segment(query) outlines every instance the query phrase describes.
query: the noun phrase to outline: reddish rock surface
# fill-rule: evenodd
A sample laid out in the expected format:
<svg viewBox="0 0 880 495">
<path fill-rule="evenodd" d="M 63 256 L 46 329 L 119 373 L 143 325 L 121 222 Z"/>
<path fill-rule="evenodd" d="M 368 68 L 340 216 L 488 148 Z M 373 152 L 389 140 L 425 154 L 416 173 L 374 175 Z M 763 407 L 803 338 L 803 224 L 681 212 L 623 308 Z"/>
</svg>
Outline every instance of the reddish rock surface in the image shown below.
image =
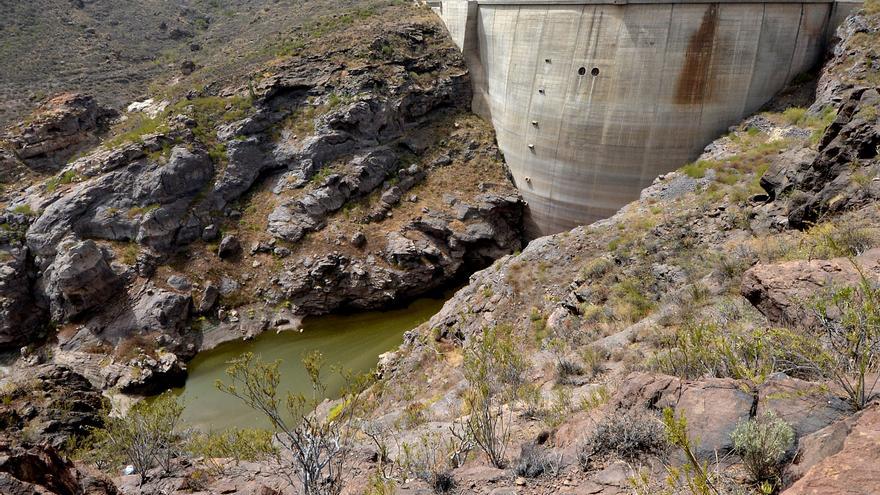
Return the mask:
<svg viewBox="0 0 880 495">
<path fill-rule="evenodd" d="M 777 324 L 792 324 L 801 325 L 810 323 L 811 316 L 805 305 L 822 290 L 839 286 L 850 286 L 859 283 L 860 277 L 855 265 L 845 257 L 828 260 L 796 261 L 774 264 L 759 264 L 746 271 L 742 278 L 741 293 L 747 299 L 770 320 Z M 855 262 L 864 271 L 865 275 L 875 280 L 880 280 L 880 249 L 875 248 L 856 258 Z"/>
<path fill-rule="evenodd" d="M 794 469 L 807 468 L 804 475 L 783 493 L 783 495 L 875 495 L 880 492 L 880 409 L 876 406 L 842 422 L 836 423 L 805 438 L 801 443 L 801 451 L 795 462 Z"/>
</svg>

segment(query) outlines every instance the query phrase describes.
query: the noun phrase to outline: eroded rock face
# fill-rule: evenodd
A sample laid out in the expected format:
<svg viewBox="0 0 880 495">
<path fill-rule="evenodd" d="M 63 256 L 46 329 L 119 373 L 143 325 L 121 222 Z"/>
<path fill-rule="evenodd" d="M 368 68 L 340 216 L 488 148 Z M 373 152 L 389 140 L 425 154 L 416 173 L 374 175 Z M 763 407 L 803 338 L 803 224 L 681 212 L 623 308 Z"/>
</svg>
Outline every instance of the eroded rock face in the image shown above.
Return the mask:
<svg viewBox="0 0 880 495">
<path fill-rule="evenodd" d="M 117 295 L 123 280 L 111 269 L 106 255 L 94 241 L 89 240 L 80 242 L 72 241 L 62 244 L 61 251 L 46 271 L 43 278 L 44 291 L 49 300 L 51 316 L 55 321 L 64 322 L 77 318 L 87 311 L 100 307 L 109 300 Z"/>
<path fill-rule="evenodd" d="M 94 142 L 95 135 L 104 121 L 116 113 L 100 107 L 92 96 L 74 93 L 68 93 L 57 96 L 45 103 L 26 123 L 10 129 L 6 137 L 13 151 L 29 166 L 41 171 L 58 171 L 67 160 L 85 145 Z"/>
<path fill-rule="evenodd" d="M 454 222 L 452 217 L 436 212 L 429 211 L 423 216 L 405 225 L 402 229 L 387 234 L 382 255 L 388 267 L 372 262 L 370 258 L 360 259 L 333 253 L 319 257 L 285 274 L 279 281 L 286 298 L 308 313 L 324 313 L 340 307 L 355 308 L 367 308 L 385 305 L 444 285 L 455 279 L 467 268 L 482 267 L 499 257 L 520 247 L 522 242 L 517 227 L 521 223 L 523 204 L 519 196 L 499 196 L 484 194 L 473 208 L 476 213 L 466 222 Z"/>
<path fill-rule="evenodd" d="M 57 450 L 49 446 L 32 446 L 16 447 L 0 443 L 0 492 L 9 495 L 33 495 L 37 494 L 54 495 L 118 495 L 116 487 L 101 475 L 78 468 L 69 460 L 61 456 Z"/>
<path fill-rule="evenodd" d="M 796 151 L 775 161 L 761 183 L 772 199 L 780 197 L 795 190 L 797 194 L 788 202 L 787 225 L 796 228 L 806 228 L 816 222 L 821 215 L 851 209 L 880 198 L 880 182 L 870 181 L 865 184 L 853 179 L 858 175 L 874 177 L 876 173 L 875 164 L 880 144 L 880 115 L 876 110 L 880 104 L 880 93 L 874 88 L 858 88 L 846 93 L 846 99 L 842 102 L 836 118 L 824 134 L 816 152 L 810 150 Z"/>
<path fill-rule="evenodd" d="M 7 384 L 3 402 L 0 406 L 0 441 L 18 443 L 24 440 L 24 432 L 38 436 L 41 442 L 60 449 L 72 436 L 84 436 L 89 433 L 89 429 L 103 425 L 104 399 L 99 391 L 84 377 L 65 366 L 40 365 L 29 370 L 19 371 L 18 379 L 13 385 Z"/>
<path fill-rule="evenodd" d="M 877 460 L 880 456 L 880 410 L 875 406 L 852 417 L 821 430 L 801 440 L 798 456 L 788 471 L 790 476 L 803 476 L 790 487 L 784 491 L 782 495 L 867 495 L 877 493 L 880 470 Z"/>
<path fill-rule="evenodd" d="M 0 348 L 14 347 L 39 337 L 38 333 L 46 320 L 46 312 L 33 293 L 34 274 L 28 248 L 23 244 L 22 235 L 26 226 L 24 219 L 11 215 L 0 215 L 0 225 L 6 226 L 0 232 Z"/>
<path fill-rule="evenodd" d="M 195 196 L 213 176 L 213 166 L 204 150 L 189 151 L 186 147 L 174 147 L 166 163 L 160 163 L 141 156 L 122 168 L 76 185 L 71 191 L 48 204 L 31 226 L 27 235 L 28 245 L 38 254 L 45 256 L 53 255 L 60 240 L 71 233 L 84 237 L 122 241 L 135 241 L 161 251 L 170 250 L 181 236 L 190 241 L 198 238 L 200 231 L 198 224 L 189 225 L 188 207 Z"/>
<path fill-rule="evenodd" d="M 314 191 L 295 201 L 279 205 L 268 217 L 268 229 L 271 234 L 290 242 L 297 242 L 306 234 L 323 227 L 327 216 L 338 210 L 351 199 L 361 197 L 379 187 L 391 173 L 396 171 L 398 157 L 388 149 L 376 149 L 353 159 L 350 164 L 351 172 L 344 175 L 334 174 L 326 178 Z"/>
<path fill-rule="evenodd" d="M 824 291 L 859 285 L 861 276 L 853 262 L 872 280 L 880 280 L 880 249 L 873 249 L 851 261 L 845 258 L 840 258 L 829 260 L 795 261 L 776 264 L 759 264 L 746 271 L 742 278 L 741 293 L 747 299 L 771 321 L 777 324 L 809 325 L 813 320 L 813 316 L 809 309 L 813 299 Z"/>
</svg>

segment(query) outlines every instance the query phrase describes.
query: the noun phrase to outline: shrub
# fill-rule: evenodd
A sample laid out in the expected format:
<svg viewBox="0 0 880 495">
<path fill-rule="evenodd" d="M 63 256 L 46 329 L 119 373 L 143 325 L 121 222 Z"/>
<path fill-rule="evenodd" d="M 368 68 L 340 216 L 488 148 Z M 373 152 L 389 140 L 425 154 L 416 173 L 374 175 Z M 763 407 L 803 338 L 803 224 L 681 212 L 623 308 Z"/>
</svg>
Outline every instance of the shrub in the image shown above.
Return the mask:
<svg viewBox="0 0 880 495">
<path fill-rule="evenodd" d="M 795 370 L 802 374 L 818 376 L 835 382 L 843 391 L 848 402 L 854 410 L 861 410 L 880 395 L 877 390 L 877 380 L 869 378 L 880 372 L 880 288 L 873 286 L 857 265 L 862 281 L 856 286 L 837 290 L 824 297 L 818 297 L 811 305 L 817 321 L 815 328 L 817 335 L 803 335 L 799 333 L 778 331 L 775 347 L 781 350 L 779 358 L 785 368 Z"/>
<path fill-rule="evenodd" d="M 172 393 L 167 392 L 151 400 L 145 400 L 135 404 L 125 416 L 120 418 L 108 418 L 104 427 L 93 431 L 90 442 L 95 448 L 94 455 L 109 466 L 116 467 L 124 463 L 133 464 L 142 484 L 148 470 L 158 465 L 164 473 L 169 471 L 171 460 L 178 454 L 178 447 L 183 439 L 182 435 L 177 429 L 184 408 Z"/>
<path fill-rule="evenodd" d="M 451 471 L 445 470 L 433 473 L 430 484 L 434 493 L 448 493 L 454 490 L 456 483 Z"/>
<path fill-rule="evenodd" d="M 615 457 L 630 461 L 640 458 L 646 455 L 660 454 L 666 450 L 667 444 L 662 423 L 650 413 L 644 412 L 627 411 L 613 413 L 598 423 L 595 429 L 582 440 L 577 449 L 578 460 L 583 470 L 588 470 L 598 460 Z"/>
<path fill-rule="evenodd" d="M 381 471 L 375 471 L 368 479 L 368 484 L 364 494 L 367 495 L 393 495 L 395 492 L 396 485 L 393 479 L 386 478 Z"/>
<path fill-rule="evenodd" d="M 513 400 L 524 381 L 523 376 L 527 364 L 521 352 L 514 344 L 509 327 L 496 327 L 492 329 L 484 329 L 481 339 L 465 351 L 463 367 L 468 386 L 464 396 L 464 405 L 469 414 L 461 424 L 463 430 L 487 456 L 489 460 L 495 467 L 504 468 L 507 462 L 505 453 L 510 434 L 510 416 L 505 414 L 502 408 L 503 404 Z"/>
<path fill-rule="evenodd" d="M 305 356 L 302 361 L 312 388 L 311 394 L 288 394 L 285 401 L 278 398 L 278 386 L 280 382 L 280 362 L 265 363 L 249 352 L 232 361 L 226 371 L 230 379 L 229 383 L 217 382 L 217 388 L 239 399 L 251 408 L 267 417 L 272 425 L 279 441 L 293 456 L 282 468 L 290 479 L 296 477 L 301 484 L 303 495 L 338 494 L 343 488 L 344 467 L 349 451 L 349 444 L 355 433 L 353 418 L 360 405 L 361 392 L 366 382 L 361 379 L 345 377 L 349 383 L 340 402 L 342 406 L 329 417 L 325 418 L 313 413 L 326 395 L 326 387 L 321 376 L 323 357 L 316 351 Z"/>
<path fill-rule="evenodd" d="M 444 493 L 452 490 L 455 484 L 451 474 L 450 470 L 461 466 L 468 454 L 473 449 L 473 442 L 468 438 L 462 438 L 459 431 L 452 429 L 452 437 L 444 440 L 439 433 L 422 434 L 416 444 L 404 442 L 401 446 L 401 455 L 397 463 L 403 478 L 412 478 L 419 479 L 431 485 L 436 493 Z"/>
<path fill-rule="evenodd" d="M 601 347 L 587 346 L 582 348 L 580 354 L 584 367 L 584 371 L 589 377 L 594 378 L 604 371 L 604 361 L 608 359 L 610 354 L 608 350 Z"/>
<path fill-rule="evenodd" d="M 557 379 L 557 383 L 562 384 L 568 384 L 572 382 L 571 377 L 583 375 L 585 371 L 582 366 L 575 362 L 566 358 L 560 358 L 557 362 L 556 367 Z"/>
<path fill-rule="evenodd" d="M 725 334 L 715 323 L 700 323 L 688 322 L 676 331 L 669 341 L 662 345 L 666 348 L 655 356 L 653 366 L 664 373 L 690 379 L 708 376 L 723 378 L 734 378 L 760 383 L 771 373 L 778 370 L 773 347 L 773 333 L 765 330 L 756 330 L 749 332 L 739 332 L 730 327 Z"/>
<path fill-rule="evenodd" d="M 782 463 L 787 453 L 792 447 L 794 443 L 794 431 L 791 426 L 770 411 L 759 417 L 740 422 L 731 434 L 734 449 L 742 459 L 745 466 L 755 482 L 775 481 L 779 479 Z"/>
<path fill-rule="evenodd" d="M 273 436 L 271 431 L 258 429 L 228 429 L 220 432 L 203 433 L 194 435 L 189 441 L 187 448 L 192 454 L 210 459 L 219 458 L 230 458 L 236 461 L 255 461 L 262 460 L 278 454 L 278 450 L 273 444 L 272 440 Z"/>
<path fill-rule="evenodd" d="M 667 407 L 663 412 L 663 424 L 668 444 L 681 450 L 687 462 L 680 467 L 666 466 L 669 473 L 667 477 L 667 484 L 673 493 L 680 493 L 679 489 L 685 489 L 693 495 L 721 495 L 718 486 L 720 482 L 718 473 L 710 471 L 707 464 L 699 462 L 694 452 L 695 448 L 688 432 L 687 421 L 685 415 L 676 416 L 673 410 Z"/>
<path fill-rule="evenodd" d="M 518 476 L 529 478 L 536 478 L 545 472 L 548 460 L 546 450 L 542 447 L 531 442 L 522 444 L 519 457 L 515 467 L 515 471 Z"/>
</svg>

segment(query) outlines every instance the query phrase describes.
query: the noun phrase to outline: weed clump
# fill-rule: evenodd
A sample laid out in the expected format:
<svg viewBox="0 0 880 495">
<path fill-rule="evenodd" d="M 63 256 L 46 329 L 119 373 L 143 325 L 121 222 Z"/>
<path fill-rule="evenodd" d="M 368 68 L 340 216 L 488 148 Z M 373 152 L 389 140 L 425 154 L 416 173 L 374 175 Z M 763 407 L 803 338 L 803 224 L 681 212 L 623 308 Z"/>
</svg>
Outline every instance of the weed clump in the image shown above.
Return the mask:
<svg viewBox="0 0 880 495">
<path fill-rule="evenodd" d="M 791 426 L 772 412 L 768 412 L 759 417 L 740 422 L 731 434 L 734 449 L 741 458 L 753 481 L 757 483 L 768 482 L 777 482 L 781 474 L 781 469 L 786 456 L 794 444 L 794 431 Z"/>
<path fill-rule="evenodd" d="M 605 418 L 597 425 L 595 430 L 586 436 L 579 445 L 577 451 L 579 463 L 583 470 L 588 470 L 594 466 L 600 461 L 610 458 L 618 458 L 629 461 L 635 460 L 647 455 L 657 455 L 662 453 L 668 448 L 663 424 L 648 412 L 627 412 L 616 412 Z"/>
</svg>

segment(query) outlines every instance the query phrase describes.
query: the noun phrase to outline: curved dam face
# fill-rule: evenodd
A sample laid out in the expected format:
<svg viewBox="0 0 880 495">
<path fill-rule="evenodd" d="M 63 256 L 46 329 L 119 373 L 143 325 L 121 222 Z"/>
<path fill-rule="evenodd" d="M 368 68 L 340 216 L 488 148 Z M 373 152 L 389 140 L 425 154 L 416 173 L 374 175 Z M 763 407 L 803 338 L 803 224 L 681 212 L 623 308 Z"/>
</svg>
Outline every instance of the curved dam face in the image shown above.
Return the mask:
<svg viewBox="0 0 880 495">
<path fill-rule="evenodd" d="M 431 4 L 465 55 L 474 83 L 473 110 L 494 124 L 499 146 L 530 209 L 528 232 L 533 236 L 553 233 L 611 216 L 658 176 L 695 159 L 705 146 L 732 125 L 760 108 L 795 76 L 814 67 L 821 60 L 827 32 L 842 17 L 836 3 L 823 1 L 723 2 L 718 3 L 639 0 L 629 3 L 598 0 L 445 0 Z"/>
</svg>

